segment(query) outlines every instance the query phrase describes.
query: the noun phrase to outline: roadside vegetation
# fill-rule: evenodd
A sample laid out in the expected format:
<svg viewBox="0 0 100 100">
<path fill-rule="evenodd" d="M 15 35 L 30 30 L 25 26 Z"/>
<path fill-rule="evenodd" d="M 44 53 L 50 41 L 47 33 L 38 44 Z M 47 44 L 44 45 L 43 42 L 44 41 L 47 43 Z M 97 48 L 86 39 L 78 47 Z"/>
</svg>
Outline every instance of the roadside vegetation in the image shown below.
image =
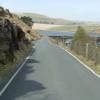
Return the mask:
<svg viewBox="0 0 100 100">
<path fill-rule="evenodd" d="M 83 57 L 80 58 L 84 57 L 82 58 L 85 59 L 88 64 L 89 62 L 89 66 L 92 66 L 94 70 L 96 70 L 99 74 L 100 72 L 100 67 L 99 69 L 100 61 L 100 53 L 99 52 L 100 48 L 98 45 L 97 47 L 96 40 L 94 38 L 90 37 L 82 27 L 78 27 L 77 31 L 73 38 L 72 45 L 71 43 L 71 48 L 69 48 L 77 54 L 78 55 Z"/>
<path fill-rule="evenodd" d="M 24 22 L 20 19 L 17 17 L 17 15 L 10 13 L 11 12 L 7 9 L 3 9 L 5 8 L 0 7 L 0 79 L 9 75 L 9 73 L 12 73 L 14 69 L 15 70 L 17 65 L 21 63 L 27 55 L 31 52 L 32 48 L 32 46 L 31 41 L 33 40 L 37 40 L 35 39 L 39 38 L 39 35 L 34 32 L 29 25 L 29 24 L 31 21 L 31 19 L 30 18 L 26 18 L 25 16 L 24 21 Z"/>
<path fill-rule="evenodd" d="M 68 44 L 65 44 L 63 40 L 60 38 L 53 38 L 49 40 L 51 40 L 58 45 L 59 45 L 64 48 L 66 49 L 74 55 L 76 56 L 82 61 L 86 64 L 97 73 L 100 74 L 100 45 L 99 47 L 96 43 L 96 41 L 93 37 L 89 36 L 90 35 L 86 33 L 88 32 L 82 27 L 80 25 L 77 29 L 76 34 L 75 32 L 73 39 L 71 40 L 73 41 Z"/>
<path fill-rule="evenodd" d="M 71 49 L 77 53 L 79 55 L 83 55 L 81 56 L 86 57 L 87 60 L 92 60 L 93 61 L 95 65 L 99 64 L 99 60 L 98 56 L 100 56 L 98 50 L 99 46 L 97 46 L 96 41 L 94 38 L 89 36 L 89 34 L 87 34 L 87 32 L 83 29 L 85 28 L 79 27 L 78 28 L 73 38 L 71 46 Z"/>
<path fill-rule="evenodd" d="M 26 24 L 29 26 L 32 26 L 33 24 L 32 18 L 28 16 L 22 16 L 20 19 Z"/>
</svg>

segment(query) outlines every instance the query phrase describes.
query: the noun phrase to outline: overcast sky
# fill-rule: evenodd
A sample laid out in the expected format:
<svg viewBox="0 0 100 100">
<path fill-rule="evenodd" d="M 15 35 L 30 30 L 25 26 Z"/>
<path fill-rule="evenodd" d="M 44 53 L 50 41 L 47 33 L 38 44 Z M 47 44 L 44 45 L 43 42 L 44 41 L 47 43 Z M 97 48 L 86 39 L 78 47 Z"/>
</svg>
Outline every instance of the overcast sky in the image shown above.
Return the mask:
<svg viewBox="0 0 100 100">
<path fill-rule="evenodd" d="M 11 11 L 16 12 L 30 12 L 43 14 L 51 17 L 55 17 L 68 19 L 73 20 L 83 20 L 88 21 L 86 20 L 95 21 L 100 21 L 100 0 L 0 0 L 0 5 L 4 6 L 5 8 L 9 8 Z"/>
</svg>

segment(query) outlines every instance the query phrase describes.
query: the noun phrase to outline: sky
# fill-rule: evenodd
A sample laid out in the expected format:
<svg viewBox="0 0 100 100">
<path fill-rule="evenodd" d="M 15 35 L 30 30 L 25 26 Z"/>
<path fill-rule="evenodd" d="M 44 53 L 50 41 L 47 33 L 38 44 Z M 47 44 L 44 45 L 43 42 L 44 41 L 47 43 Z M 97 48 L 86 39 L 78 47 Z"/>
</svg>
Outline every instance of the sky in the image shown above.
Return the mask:
<svg viewBox="0 0 100 100">
<path fill-rule="evenodd" d="M 100 21 L 100 0 L 0 0 L 0 5 L 11 10 L 13 12 L 30 12 L 42 14 L 49 16 L 49 17 L 62 18 L 69 20 L 73 20 L 86 21 Z"/>
</svg>

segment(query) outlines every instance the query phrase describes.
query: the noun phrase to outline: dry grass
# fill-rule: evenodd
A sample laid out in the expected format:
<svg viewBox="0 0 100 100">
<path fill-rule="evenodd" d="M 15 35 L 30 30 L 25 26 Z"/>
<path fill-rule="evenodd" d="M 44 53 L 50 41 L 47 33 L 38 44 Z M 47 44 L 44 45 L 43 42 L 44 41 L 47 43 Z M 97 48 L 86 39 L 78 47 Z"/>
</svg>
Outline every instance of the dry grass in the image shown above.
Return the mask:
<svg viewBox="0 0 100 100">
<path fill-rule="evenodd" d="M 77 24 L 76 25 L 72 24 L 74 25 L 70 24 L 72 25 L 66 25 L 54 27 L 49 28 L 49 30 L 56 31 L 67 31 L 76 32 L 78 26 L 81 26 Z M 85 24 L 81 25 L 87 32 L 93 32 L 93 31 L 99 34 L 100 34 L 100 24 L 94 24 L 96 25 L 92 24 L 87 25 L 89 24 L 87 24 L 83 25 Z"/>
<path fill-rule="evenodd" d="M 96 65 L 95 65 L 93 61 L 89 60 L 88 60 L 84 57 L 82 55 L 78 55 L 73 51 L 61 43 L 63 42 L 58 43 L 60 44 L 57 44 L 56 40 L 55 40 L 51 38 L 50 39 L 52 43 L 56 43 L 56 44 L 65 49 L 72 53 L 74 55 L 87 65 L 98 74 L 100 75 L 100 64 Z"/>
<path fill-rule="evenodd" d="M 43 24 L 35 23 L 32 28 L 32 29 L 39 30 L 46 30 L 50 28 L 59 27 L 64 25 L 59 25 L 47 24 Z"/>
<path fill-rule="evenodd" d="M 20 51 L 16 51 L 15 54 L 16 59 L 15 59 L 14 63 L 10 63 L 10 61 L 8 64 L 4 65 L 0 65 L 0 78 L 3 78 L 7 76 L 12 72 L 13 72 L 13 71 L 16 67 L 16 65 L 20 64 L 23 60 L 25 58 L 26 54 L 28 54 L 31 48 L 31 46 L 28 47 L 24 46 L 23 49 L 22 47 Z M 27 50 L 27 48 L 28 48 L 28 49 Z"/>
<path fill-rule="evenodd" d="M 95 65 L 93 61 L 89 60 L 88 60 L 84 57 L 81 55 L 77 55 L 75 52 L 64 46 L 61 46 L 66 49 L 78 58 L 92 69 L 98 74 L 100 75 L 100 65 Z"/>
</svg>

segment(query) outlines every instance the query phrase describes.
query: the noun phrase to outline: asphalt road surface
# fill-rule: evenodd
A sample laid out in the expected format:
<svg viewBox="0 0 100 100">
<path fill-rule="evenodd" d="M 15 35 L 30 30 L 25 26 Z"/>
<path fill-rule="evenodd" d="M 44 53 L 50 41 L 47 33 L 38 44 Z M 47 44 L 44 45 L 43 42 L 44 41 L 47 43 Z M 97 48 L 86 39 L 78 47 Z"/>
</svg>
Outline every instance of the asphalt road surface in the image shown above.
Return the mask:
<svg viewBox="0 0 100 100">
<path fill-rule="evenodd" d="M 47 39 L 45 37 L 34 44 L 37 46 L 35 51 L 30 57 L 19 73 L 4 93 L 0 98 L 0 100 L 100 100 L 100 79 L 98 78 L 89 71 L 82 65 L 71 56 L 65 52 L 65 51 L 54 45 L 49 43 Z"/>
</svg>

